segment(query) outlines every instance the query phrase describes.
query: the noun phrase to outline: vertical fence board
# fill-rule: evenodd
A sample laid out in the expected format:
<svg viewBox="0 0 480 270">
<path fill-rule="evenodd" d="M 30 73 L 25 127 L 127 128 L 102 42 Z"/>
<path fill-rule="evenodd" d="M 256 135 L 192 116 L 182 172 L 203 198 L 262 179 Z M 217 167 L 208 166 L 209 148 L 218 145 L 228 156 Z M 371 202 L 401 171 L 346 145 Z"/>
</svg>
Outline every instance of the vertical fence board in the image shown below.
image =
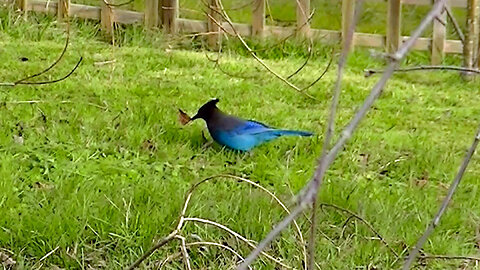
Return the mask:
<svg viewBox="0 0 480 270">
<path fill-rule="evenodd" d="M 265 0 L 256 0 L 253 2 L 252 21 L 252 35 L 255 36 L 262 37 L 263 35 L 264 30 L 265 26 Z"/>
<path fill-rule="evenodd" d="M 479 42 L 475 42 L 478 37 L 478 0 L 467 0 L 467 30 L 465 39 L 464 52 L 464 66 L 468 68 L 472 68 L 474 64 L 474 55 L 475 49 Z"/>
<path fill-rule="evenodd" d="M 387 18 L 386 45 L 388 53 L 394 53 L 399 47 L 401 43 L 401 0 L 388 0 L 388 7 Z"/>
<path fill-rule="evenodd" d="M 354 17 L 355 5 L 355 0 L 342 0 L 342 29 L 341 33 L 342 39 L 342 43 L 343 43 L 345 39 L 344 38 L 347 34 L 348 33 L 348 29 L 352 22 Z M 352 49 L 354 45 L 354 41 L 352 40 L 350 49 Z"/>
<path fill-rule="evenodd" d="M 63 20 L 69 16 L 70 12 L 70 0 L 58 0 L 57 11 L 57 17 L 59 21 Z"/>
<path fill-rule="evenodd" d="M 211 33 L 207 37 L 207 42 L 210 49 L 214 49 L 215 51 L 218 47 L 220 38 L 220 29 L 217 23 L 220 24 L 221 22 L 221 16 L 215 10 L 220 11 L 219 6 L 217 0 L 209 0 L 209 7 L 208 14 L 210 15 L 207 19 L 207 31 Z"/>
<path fill-rule="evenodd" d="M 108 6 L 105 2 L 101 0 L 101 17 L 100 21 L 101 29 L 105 32 L 108 37 L 112 37 L 113 35 L 113 16 L 112 9 L 113 7 Z"/>
<path fill-rule="evenodd" d="M 177 31 L 177 23 L 179 5 L 178 0 L 161 0 L 160 11 L 161 9 L 161 19 L 163 27 L 167 32 L 172 33 L 176 33 Z"/>
<path fill-rule="evenodd" d="M 310 29 L 308 21 L 309 17 L 310 9 L 310 0 L 296 0 L 297 5 L 296 12 L 296 21 L 297 25 L 298 33 L 303 36 L 308 36 L 310 32 Z"/>
<path fill-rule="evenodd" d="M 25 16 L 27 15 L 27 13 L 28 1 L 26 0 L 15 0 L 15 8 L 18 10 L 22 11 Z"/>
<path fill-rule="evenodd" d="M 433 33 L 432 42 L 431 63 L 434 65 L 438 65 L 443 62 L 445 45 L 446 37 L 446 31 L 447 15 L 445 9 L 438 18 L 433 21 Z"/>
<path fill-rule="evenodd" d="M 158 26 L 159 14 L 159 0 L 145 0 L 144 23 L 146 28 L 150 29 Z"/>
</svg>

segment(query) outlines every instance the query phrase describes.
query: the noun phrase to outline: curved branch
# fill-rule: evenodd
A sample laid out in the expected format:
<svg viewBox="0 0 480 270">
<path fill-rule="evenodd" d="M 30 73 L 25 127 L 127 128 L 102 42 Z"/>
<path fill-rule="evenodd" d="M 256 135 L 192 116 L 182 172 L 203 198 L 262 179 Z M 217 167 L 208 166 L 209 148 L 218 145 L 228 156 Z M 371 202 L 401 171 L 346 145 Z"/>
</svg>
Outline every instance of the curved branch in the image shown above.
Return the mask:
<svg viewBox="0 0 480 270">
<path fill-rule="evenodd" d="M 404 68 L 400 68 L 394 69 L 394 72 L 408 72 L 412 71 L 431 70 L 446 70 L 459 71 L 480 74 L 480 70 L 478 69 L 474 69 L 456 66 L 439 66 L 435 65 L 425 66 L 420 66 L 410 67 Z M 381 70 L 365 69 L 364 71 L 364 75 L 365 77 L 369 77 L 375 74 L 383 73 L 385 71 Z"/>
</svg>

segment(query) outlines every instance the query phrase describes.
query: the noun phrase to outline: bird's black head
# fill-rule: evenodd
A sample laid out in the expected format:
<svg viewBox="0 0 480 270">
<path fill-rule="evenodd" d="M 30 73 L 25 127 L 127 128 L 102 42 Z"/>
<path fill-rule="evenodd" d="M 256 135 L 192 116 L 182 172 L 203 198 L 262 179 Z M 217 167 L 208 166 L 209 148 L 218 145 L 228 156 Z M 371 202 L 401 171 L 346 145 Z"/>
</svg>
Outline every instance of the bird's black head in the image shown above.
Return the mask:
<svg viewBox="0 0 480 270">
<path fill-rule="evenodd" d="M 191 118 L 192 121 L 196 119 L 202 119 L 206 120 L 209 119 L 213 112 L 217 109 L 216 105 L 219 101 L 219 99 L 218 98 L 214 98 L 206 103 L 200 107 L 196 115 Z"/>
</svg>

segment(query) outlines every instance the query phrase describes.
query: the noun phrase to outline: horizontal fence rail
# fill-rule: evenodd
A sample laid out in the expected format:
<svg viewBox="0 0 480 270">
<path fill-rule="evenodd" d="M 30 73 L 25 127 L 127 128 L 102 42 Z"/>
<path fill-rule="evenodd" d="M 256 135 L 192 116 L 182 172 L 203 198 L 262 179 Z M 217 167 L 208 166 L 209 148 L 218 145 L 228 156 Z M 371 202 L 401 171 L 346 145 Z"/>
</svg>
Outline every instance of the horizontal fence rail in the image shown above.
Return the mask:
<svg viewBox="0 0 480 270">
<path fill-rule="evenodd" d="M 169 32 L 207 33 L 208 44 L 213 48 L 219 44 L 222 30 L 232 31 L 230 24 L 221 21 L 221 17 L 215 12 L 209 12 L 206 21 L 178 18 L 179 11 L 178 0 L 145 0 L 145 12 L 131 11 L 108 6 L 101 0 L 101 6 L 90 6 L 71 3 L 67 0 L 59 0 L 59 3 L 41 0 L 16 0 L 16 7 L 26 12 L 30 11 L 46 13 L 57 15 L 60 20 L 66 16 L 96 20 L 100 20 L 103 30 L 112 31 L 108 26 L 114 23 L 125 24 L 143 24 L 147 28 L 162 27 Z M 355 0 L 337 0 L 342 2 L 342 29 L 338 30 L 311 29 L 308 23 L 310 14 L 310 0 L 294 0 L 297 4 L 297 27 L 291 27 L 265 25 L 265 0 L 254 0 L 251 5 L 252 19 L 252 24 L 232 23 L 240 35 L 261 37 L 272 36 L 283 38 L 291 35 L 302 36 L 307 36 L 325 43 L 337 43 L 342 42 L 342 36 L 351 17 Z M 359 46 L 381 48 L 388 52 L 395 51 L 402 42 L 406 40 L 409 36 L 401 36 L 401 11 L 403 5 L 431 5 L 435 0 L 366 0 L 365 2 L 387 3 L 387 15 L 386 35 L 363 33 L 354 33 L 353 46 Z M 431 52 L 431 64 L 441 64 L 445 53 L 462 53 L 472 59 L 478 59 L 475 54 L 478 50 L 478 37 L 465 48 L 461 40 L 446 40 L 447 16 L 445 10 L 442 15 L 434 21 L 432 37 L 418 39 L 413 47 L 414 50 L 426 50 Z M 471 8 L 470 0 L 448 0 L 450 7 L 473 9 L 473 12 L 467 12 L 468 19 L 478 18 L 478 8 Z M 218 8 L 217 0 L 207 0 L 211 8 Z M 478 34 L 476 27 L 472 33 L 466 33 L 467 38 Z M 218 27 L 218 23 L 223 27 Z"/>
</svg>

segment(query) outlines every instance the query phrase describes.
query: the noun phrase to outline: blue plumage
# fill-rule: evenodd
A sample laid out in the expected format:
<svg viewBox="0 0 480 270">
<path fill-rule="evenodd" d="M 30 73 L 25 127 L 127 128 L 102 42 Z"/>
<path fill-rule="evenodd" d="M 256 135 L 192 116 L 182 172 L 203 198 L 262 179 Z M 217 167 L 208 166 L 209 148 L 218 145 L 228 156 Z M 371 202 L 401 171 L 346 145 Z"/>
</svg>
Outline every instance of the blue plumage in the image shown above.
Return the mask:
<svg viewBox="0 0 480 270">
<path fill-rule="evenodd" d="M 192 120 L 199 119 L 204 119 L 207 124 L 208 129 L 213 139 L 220 144 L 235 150 L 246 151 L 265 142 L 272 140 L 281 136 L 310 136 L 314 134 L 305 131 L 285 130 L 277 129 L 269 127 L 259 122 L 241 119 L 234 116 L 228 115 L 219 110 L 216 106 L 218 99 L 213 99 L 202 106 Z"/>
</svg>

